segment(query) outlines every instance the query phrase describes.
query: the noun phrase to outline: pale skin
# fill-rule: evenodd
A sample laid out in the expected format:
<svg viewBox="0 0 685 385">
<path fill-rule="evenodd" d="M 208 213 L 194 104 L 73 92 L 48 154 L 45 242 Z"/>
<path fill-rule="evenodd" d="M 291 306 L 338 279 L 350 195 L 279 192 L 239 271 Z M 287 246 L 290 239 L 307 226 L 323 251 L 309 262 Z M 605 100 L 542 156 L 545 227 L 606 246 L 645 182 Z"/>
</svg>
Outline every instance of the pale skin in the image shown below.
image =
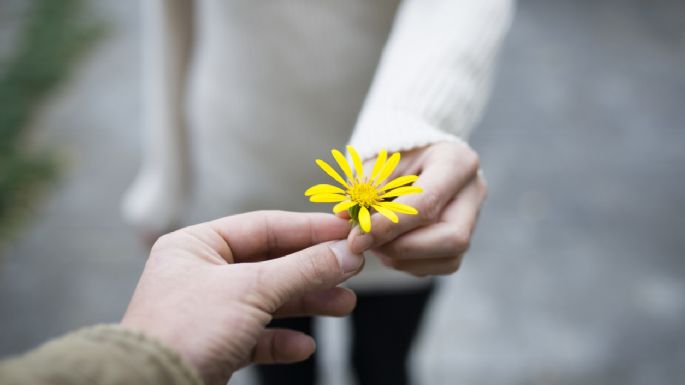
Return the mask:
<svg viewBox="0 0 685 385">
<path fill-rule="evenodd" d="M 476 224 L 481 206 L 487 195 L 487 187 L 479 171 L 479 157 L 465 142 L 442 142 L 403 153 L 394 175 L 418 175 L 419 179 L 413 184 L 424 188 L 421 194 L 401 196 L 395 201 L 410 205 L 418 210 L 418 215 L 399 215 L 399 223 L 394 223 L 376 212 L 371 218 L 371 232 L 367 234 L 356 226 L 347 238 L 352 252 L 361 253 L 370 249 L 386 266 L 418 276 L 454 274 L 459 268 L 464 254 L 468 249 Z M 372 168 L 375 158 L 365 162 L 365 168 Z"/>
<path fill-rule="evenodd" d="M 399 197 L 396 201 L 408 204 L 419 211 L 418 216 L 398 214 L 400 218 L 399 223 L 393 223 L 378 213 L 372 215 L 371 233 L 365 234 L 357 227 L 350 232 L 348 239 L 351 249 L 356 253 L 362 253 L 369 249 L 388 267 L 417 276 L 444 275 L 456 272 L 460 267 L 464 254 L 468 250 L 481 207 L 487 195 L 487 186 L 479 171 L 479 158 L 477 153 L 464 142 L 441 142 L 402 153 L 401 161 L 388 180 L 400 175 L 418 175 L 419 179 L 413 184 L 423 188 L 424 193 Z M 376 159 L 369 159 L 363 164 L 366 169 L 371 169 Z M 155 237 L 146 237 L 149 242 Z"/>
<path fill-rule="evenodd" d="M 325 214 L 310 214 L 267 211 L 237 215 L 185 228 L 161 237 L 152 248 L 149 260 L 121 324 L 156 337 L 178 352 L 186 361 L 195 366 L 206 384 L 225 384 L 235 370 L 252 363 L 288 363 L 304 360 L 315 351 L 315 343 L 311 337 L 297 331 L 265 328 L 272 318 L 317 315 L 343 316 L 352 311 L 357 299 L 352 291 L 335 286 L 359 272 L 363 265 L 361 253 L 370 248 L 387 266 L 419 276 L 454 273 L 466 252 L 487 188 L 478 171 L 478 156 L 465 143 L 440 143 L 405 153 L 395 173 L 420 175 L 416 184 L 424 189 L 424 193 L 400 197 L 397 201 L 411 205 L 419 210 L 418 216 L 402 215 L 397 225 L 378 214 L 372 215 L 372 231 L 366 235 L 356 228 L 351 231 L 347 220 Z"/>
<path fill-rule="evenodd" d="M 225 384 L 236 370 L 251 363 L 287 363 L 301 361 L 309 357 L 315 350 L 314 340 L 308 335 L 293 330 L 265 328 L 272 318 L 317 315 L 344 316 L 353 310 L 357 298 L 351 290 L 335 286 L 361 271 L 364 257 L 350 251 L 345 238 L 351 229 L 346 220 L 327 214 L 312 214 L 264 211 L 233 216 L 185 228 L 163 236 L 155 243 L 121 325 L 152 335 L 179 353 L 185 360 L 196 368 L 206 384 Z"/>
</svg>

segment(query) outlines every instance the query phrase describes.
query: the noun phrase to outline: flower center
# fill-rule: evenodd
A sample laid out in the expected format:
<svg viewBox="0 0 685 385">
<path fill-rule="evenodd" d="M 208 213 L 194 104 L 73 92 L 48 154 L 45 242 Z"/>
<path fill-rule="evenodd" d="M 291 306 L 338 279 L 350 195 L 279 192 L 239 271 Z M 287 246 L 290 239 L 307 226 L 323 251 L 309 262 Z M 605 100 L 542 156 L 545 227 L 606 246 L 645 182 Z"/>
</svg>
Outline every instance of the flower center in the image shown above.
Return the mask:
<svg viewBox="0 0 685 385">
<path fill-rule="evenodd" d="M 370 183 L 366 182 L 360 183 L 354 183 L 348 191 L 348 193 L 352 201 L 356 202 L 360 205 L 368 208 L 372 205 L 377 203 L 379 200 L 378 194 L 375 188 Z"/>
</svg>

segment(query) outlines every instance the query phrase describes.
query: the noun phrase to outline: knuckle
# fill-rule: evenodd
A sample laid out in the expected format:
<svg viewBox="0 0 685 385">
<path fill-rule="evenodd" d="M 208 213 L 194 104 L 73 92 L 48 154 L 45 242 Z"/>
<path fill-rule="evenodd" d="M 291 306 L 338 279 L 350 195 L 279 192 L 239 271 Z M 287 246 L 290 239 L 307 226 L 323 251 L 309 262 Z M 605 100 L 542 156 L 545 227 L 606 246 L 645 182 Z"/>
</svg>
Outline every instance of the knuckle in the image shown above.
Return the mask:
<svg viewBox="0 0 685 385">
<path fill-rule="evenodd" d="M 489 188 L 487 182 L 482 178 L 480 177 L 479 176 L 477 185 L 480 192 L 480 193 L 484 198 L 488 196 L 488 192 Z"/>
<path fill-rule="evenodd" d="M 244 296 L 243 301 L 253 306 L 254 308 L 259 309 L 267 313 L 271 313 L 275 311 L 279 305 L 287 300 L 287 293 L 282 290 L 273 287 L 273 283 L 270 280 L 269 275 L 262 264 L 247 264 L 242 268 L 241 275 L 246 285 L 245 290 L 243 290 Z M 264 288 L 271 288 L 265 291 Z"/>
<path fill-rule="evenodd" d="M 402 259 L 406 257 L 410 253 L 411 249 L 409 245 L 404 242 L 390 242 L 382 247 L 380 250 L 383 254 L 397 258 Z"/>
<path fill-rule="evenodd" d="M 339 269 L 337 259 L 332 250 L 326 246 L 318 247 L 316 253 L 312 253 L 303 258 L 302 262 L 299 267 L 303 279 L 306 284 L 314 288 L 320 288 L 327 282 L 331 271 L 338 271 Z"/>
<path fill-rule="evenodd" d="M 423 206 L 419 212 L 419 216 L 420 222 L 425 223 L 433 223 L 437 221 L 439 217 L 441 210 L 441 200 L 439 196 L 435 192 L 429 191 L 423 191 Z"/>
<path fill-rule="evenodd" d="M 157 255 L 161 251 L 167 250 L 175 246 L 177 243 L 178 238 L 182 236 L 184 229 L 180 229 L 173 232 L 164 234 L 159 237 L 154 243 L 149 254 L 153 255 Z"/>
<path fill-rule="evenodd" d="M 480 166 L 480 159 L 478 153 L 468 146 L 463 156 L 464 162 L 466 166 L 471 172 L 476 173 Z"/>
<path fill-rule="evenodd" d="M 444 269 L 440 274 L 443 275 L 448 275 L 456 273 L 460 268 L 462 259 L 460 255 L 455 257 L 450 258 Z"/>
<path fill-rule="evenodd" d="M 470 244 L 470 232 L 465 229 L 461 229 L 463 230 L 458 230 L 449 235 L 448 244 L 450 249 L 456 252 L 461 252 L 465 251 L 469 248 Z"/>
<path fill-rule="evenodd" d="M 323 284 L 322 272 L 323 270 L 321 264 L 317 258 L 308 257 L 304 259 L 300 265 L 300 272 L 304 282 L 309 286 L 318 287 Z"/>
</svg>

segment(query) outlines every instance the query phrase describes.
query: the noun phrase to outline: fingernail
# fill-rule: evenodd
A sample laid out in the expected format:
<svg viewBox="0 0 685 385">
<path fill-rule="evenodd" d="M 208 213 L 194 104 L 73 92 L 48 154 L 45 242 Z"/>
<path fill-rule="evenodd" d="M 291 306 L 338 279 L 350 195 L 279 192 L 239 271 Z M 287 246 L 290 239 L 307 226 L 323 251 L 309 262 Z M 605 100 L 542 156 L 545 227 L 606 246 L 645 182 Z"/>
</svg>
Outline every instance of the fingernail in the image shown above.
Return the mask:
<svg viewBox="0 0 685 385">
<path fill-rule="evenodd" d="M 356 254 L 353 253 L 348 246 L 347 240 L 340 240 L 329 245 L 329 247 L 337 257 L 340 266 L 343 273 L 348 273 L 353 272 L 359 269 L 363 262 L 363 258 L 362 255 Z"/>
<path fill-rule="evenodd" d="M 353 245 L 356 252 L 357 251 L 361 253 L 369 249 L 370 249 L 373 244 L 374 240 L 372 235 L 367 233 L 366 233 L 354 238 L 354 239 Z"/>
</svg>

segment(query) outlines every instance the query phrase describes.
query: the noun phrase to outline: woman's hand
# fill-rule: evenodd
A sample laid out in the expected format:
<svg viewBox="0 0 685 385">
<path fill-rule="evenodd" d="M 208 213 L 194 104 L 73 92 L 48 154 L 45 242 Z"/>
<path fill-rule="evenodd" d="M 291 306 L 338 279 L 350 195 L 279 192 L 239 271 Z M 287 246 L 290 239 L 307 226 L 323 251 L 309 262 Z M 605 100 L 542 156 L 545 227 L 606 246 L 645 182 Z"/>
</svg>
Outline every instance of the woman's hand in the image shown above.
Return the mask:
<svg viewBox="0 0 685 385">
<path fill-rule="evenodd" d="M 418 215 L 403 215 L 398 224 L 394 223 L 377 213 L 372 216 L 371 233 L 365 234 L 357 227 L 350 233 L 348 240 L 351 250 L 357 254 L 369 249 L 387 266 L 419 276 L 449 274 L 458 270 L 464 254 L 467 250 L 475 227 L 481 206 L 486 196 L 486 185 L 479 173 L 479 159 L 477 153 L 464 143 L 442 142 L 402 154 L 402 159 L 395 172 L 398 175 L 412 174 L 420 176 L 415 185 L 423 187 L 424 193 L 399 197 L 396 202 L 409 204 L 418 210 Z"/>
</svg>

